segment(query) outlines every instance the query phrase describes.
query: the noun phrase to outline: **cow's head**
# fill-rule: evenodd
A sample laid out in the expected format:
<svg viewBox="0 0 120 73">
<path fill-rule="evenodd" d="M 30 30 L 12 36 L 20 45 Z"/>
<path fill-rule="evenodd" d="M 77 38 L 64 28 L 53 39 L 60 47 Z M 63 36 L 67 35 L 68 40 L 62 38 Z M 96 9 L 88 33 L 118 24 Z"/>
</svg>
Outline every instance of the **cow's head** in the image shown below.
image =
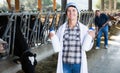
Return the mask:
<svg viewBox="0 0 120 73">
<path fill-rule="evenodd" d="M 27 51 L 29 52 L 25 52 L 21 57 L 21 61 L 22 69 L 25 73 L 35 73 L 35 66 L 37 65 L 36 54 L 31 53 L 33 52 Z"/>
</svg>

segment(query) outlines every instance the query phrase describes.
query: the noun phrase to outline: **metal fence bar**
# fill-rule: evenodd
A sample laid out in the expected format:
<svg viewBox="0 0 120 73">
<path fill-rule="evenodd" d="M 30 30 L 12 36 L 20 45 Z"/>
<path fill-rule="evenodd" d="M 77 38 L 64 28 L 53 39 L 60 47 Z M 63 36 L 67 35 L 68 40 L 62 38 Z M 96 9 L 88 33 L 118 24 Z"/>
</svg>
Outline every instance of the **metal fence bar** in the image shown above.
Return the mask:
<svg viewBox="0 0 120 73">
<path fill-rule="evenodd" d="M 9 16 L 9 20 L 5 31 L 3 37 L 4 39 L 8 39 L 8 35 L 9 37 L 9 41 L 7 41 L 9 45 L 9 49 L 13 50 L 12 51 L 13 54 L 14 49 L 11 48 L 14 48 L 15 33 L 16 28 L 17 18 L 19 16 L 21 21 L 20 22 L 20 28 L 24 37 L 25 38 L 27 42 L 30 47 L 35 47 L 35 45 L 36 43 L 36 46 L 40 46 L 42 44 L 47 44 L 48 40 L 49 30 L 50 27 L 54 27 L 55 30 L 58 31 L 56 30 L 60 27 L 59 26 L 63 24 L 63 19 L 62 19 L 64 14 L 66 13 L 62 12 L 49 12 L 45 13 L 0 13 L 0 16 L 5 16 L 5 15 Z M 81 11 L 80 17 L 80 21 L 83 23 L 87 24 L 87 25 L 91 23 L 92 23 L 93 17 L 92 19 L 93 15 L 92 13 L 83 11 L 82 13 Z M 36 16 L 34 18 L 36 19 L 32 22 L 31 20 L 32 16 Z M 51 25 L 50 23 L 50 19 L 52 19 Z M 11 32 L 15 32 L 14 33 L 11 34 Z M 40 19 L 44 19 L 44 21 L 42 20 Z M 58 20 L 56 19 L 59 18 Z M 32 29 L 31 27 L 32 24 Z M 10 47 L 11 46 L 13 47 Z"/>
</svg>

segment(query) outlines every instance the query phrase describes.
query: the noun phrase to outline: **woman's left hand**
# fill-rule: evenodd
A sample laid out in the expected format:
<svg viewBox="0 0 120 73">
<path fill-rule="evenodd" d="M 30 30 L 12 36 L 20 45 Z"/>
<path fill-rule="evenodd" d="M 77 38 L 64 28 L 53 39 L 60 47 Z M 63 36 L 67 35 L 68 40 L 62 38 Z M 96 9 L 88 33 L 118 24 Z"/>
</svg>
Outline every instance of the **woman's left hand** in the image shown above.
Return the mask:
<svg viewBox="0 0 120 73">
<path fill-rule="evenodd" d="M 94 40 L 95 36 L 95 31 L 94 30 L 92 31 L 88 31 L 88 33 Z"/>
</svg>

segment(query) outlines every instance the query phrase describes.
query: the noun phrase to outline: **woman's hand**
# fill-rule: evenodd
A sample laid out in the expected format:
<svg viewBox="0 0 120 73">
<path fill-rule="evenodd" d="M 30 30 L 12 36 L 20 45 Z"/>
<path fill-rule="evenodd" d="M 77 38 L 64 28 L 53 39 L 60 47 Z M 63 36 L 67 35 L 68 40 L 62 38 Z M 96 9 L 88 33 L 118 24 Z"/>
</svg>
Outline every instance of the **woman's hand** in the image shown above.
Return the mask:
<svg viewBox="0 0 120 73">
<path fill-rule="evenodd" d="M 54 33 L 50 32 L 49 35 L 50 40 L 54 35 Z"/>
<path fill-rule="evenodd" d="M 92 31 L 88 31 L 88 33 L 94 40 L 95 36 L 95 31 L 94 30 Z"/>
</svg>

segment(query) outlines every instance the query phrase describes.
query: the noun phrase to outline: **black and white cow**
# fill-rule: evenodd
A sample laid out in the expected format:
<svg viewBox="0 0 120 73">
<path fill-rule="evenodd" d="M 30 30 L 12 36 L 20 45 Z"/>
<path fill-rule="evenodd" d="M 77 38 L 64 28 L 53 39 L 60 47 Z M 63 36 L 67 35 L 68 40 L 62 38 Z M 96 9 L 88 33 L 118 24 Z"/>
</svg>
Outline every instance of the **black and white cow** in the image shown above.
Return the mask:
<svg viewBox="0 0 120 73">
<path fill-rule="evenodd" d="M 35 73 L 35 67 L 37 64 L 36 58 L 36 54 L 31 53 L 29 50 L 27 51 L 26 51 L 23 53 L 21 58 L 20 59 L 21 64 L 22 66 L 22 70 L 26 73 Z"/>
<path fill-rule="evenodd" d="M 18 17 L 17 18 L 16 24 L 17 22 L 16 27 L 15 41 L 14 49 L 15 47 L 14 51 L 14 55 L 18 56 L 19 58 L 20 56 L 20 61 L 22 66 L 22 70 L 26 73 L 35 73 L 35 67 L 37 63 L 36 56 L 36 54 L 35 54 L 30 51 L 30 47 L 29 47 L 27 42 L 26 41 L 26 40 L 23 35 L 20 28 L 20 23 L 21 19 L 22 18 Z"/>
<path fill-rule="evenodd" d="M 23 35 L 21 31 L 20 25 L 21 21 L 21 17 L 19 16 L 17 16 L 16 25 L 15 39 L 14 42 L 14 56 L 20 57 L 19 58 L 21 63 L 21 67 L 24 72 L 27 73 L 35 73 L 35 67 L 37 63 L 36 56 L 36 54 L 35 54 L 30 51 L 30 47 L 29 47 L 27 42 L 26 41 L 26 40 Z M 0 16 L 0 37 L 2 37 L 4 33 L 8 23 L 8 16 L 2 15 L 4 16 Z M 13 32 L 12 30 L 11 34 Z M 11 49 L 13 47 L 9 48 Z M 11 39 L 13 39 L 12 37 Z M 11 51 L 13 50 L 11 50 L 9 50 Z"/>
</svg>

